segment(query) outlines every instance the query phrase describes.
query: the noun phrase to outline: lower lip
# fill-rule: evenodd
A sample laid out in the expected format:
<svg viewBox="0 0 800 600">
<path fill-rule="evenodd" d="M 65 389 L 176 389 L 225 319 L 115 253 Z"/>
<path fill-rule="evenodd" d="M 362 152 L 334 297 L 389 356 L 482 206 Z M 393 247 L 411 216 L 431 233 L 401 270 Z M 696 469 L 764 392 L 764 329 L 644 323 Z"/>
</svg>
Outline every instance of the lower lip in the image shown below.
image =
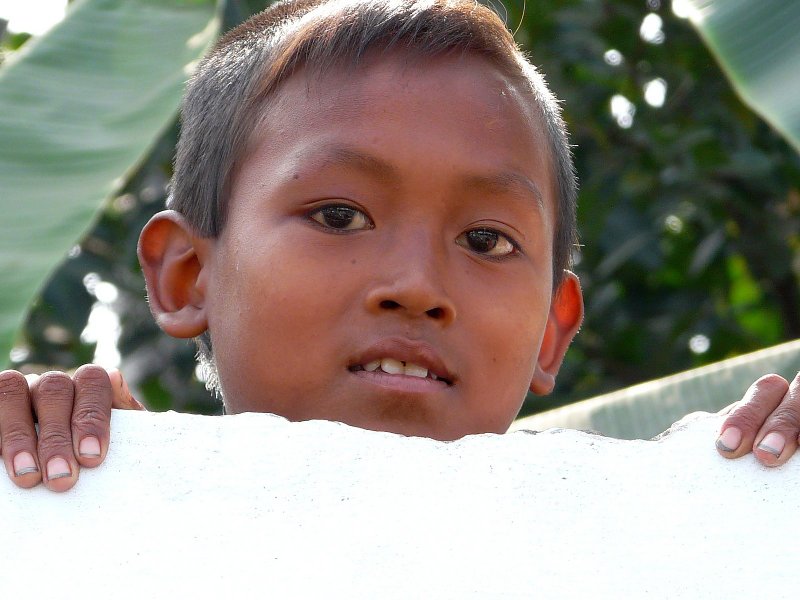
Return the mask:
<svg viewBox="0 0 800 600">
<path fill-rule="evenodd" d="M 352 374 L 369 383 L 390 390 L 411 393 L 430 393 L 442 391 L 448 388 L 448 384 L 443 381 L 405 375 L 394 375 L 379 371 L 370 371 L 360 370 L 358 371 L 351 371 Z"/>
</svg>

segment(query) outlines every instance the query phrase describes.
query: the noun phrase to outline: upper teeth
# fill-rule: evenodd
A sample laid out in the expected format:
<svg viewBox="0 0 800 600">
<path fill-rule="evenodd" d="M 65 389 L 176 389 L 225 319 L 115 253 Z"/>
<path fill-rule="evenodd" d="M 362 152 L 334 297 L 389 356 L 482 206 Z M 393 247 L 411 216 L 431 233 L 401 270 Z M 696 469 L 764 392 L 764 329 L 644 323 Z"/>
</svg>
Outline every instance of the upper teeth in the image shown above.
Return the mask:
<svg viewBox="0 0 800 600">
<path fill-rule="evenodd" d="M 427 368 L 410 362 L 404 362 L 389 358 L 375 360 L 363 365 L 364 370 L 369 371 L 375 371 L 380 367 L 382 371 L 391 374 L 402 374 L 415 377 L 426 378 L 429 373 Z M 431 374 L 432 379 L 438 379 L 437 375 Z"/>
</svg>

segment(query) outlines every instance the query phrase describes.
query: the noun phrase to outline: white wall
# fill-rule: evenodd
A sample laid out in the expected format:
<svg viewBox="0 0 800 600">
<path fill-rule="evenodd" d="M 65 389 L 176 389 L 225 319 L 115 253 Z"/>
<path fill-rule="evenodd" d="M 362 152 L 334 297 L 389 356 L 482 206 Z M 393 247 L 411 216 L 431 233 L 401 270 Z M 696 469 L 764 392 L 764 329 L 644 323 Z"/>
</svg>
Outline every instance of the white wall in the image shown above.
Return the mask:
<svg viewBox="0 0 800 600">
<path fill-rule="evenodd" d="M 0 481 L 0 598 L 97 597 L 287 597 L 406 598 L 580 597 L 603 598 L 708 598 L 787 597 L 796 595 L 800 581 L 800 457 L 775 471 L 760 467 L 751 456 L 733 462 L 720 458 L 712 446 L 719 417 L 702 417 L 657 442 L 611 440 L 573 431 L 475 436 L 451 444 L 370 432 L 326 422 L 292 424 L 271 415 L 211 417 L 114 411 L 111 452 L 102 468 L 83 472 L 76 488 L 65 495 L 17 489 L 3 477 Z"/>
</svg>

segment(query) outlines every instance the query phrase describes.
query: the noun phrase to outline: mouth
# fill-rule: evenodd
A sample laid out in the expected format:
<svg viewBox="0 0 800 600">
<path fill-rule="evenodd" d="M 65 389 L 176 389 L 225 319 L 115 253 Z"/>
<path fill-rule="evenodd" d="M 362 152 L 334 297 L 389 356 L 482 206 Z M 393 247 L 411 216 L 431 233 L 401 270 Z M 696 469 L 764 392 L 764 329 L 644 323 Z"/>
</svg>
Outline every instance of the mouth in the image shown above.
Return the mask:
<svg viewBox="0 0 800 600">
<path fill-rule="evenodd" d="M 452 378 L 441 372 L 437 374 L 433 369 L 428 366 L 408 361 L 403 361 L 393 358 L 383 357 L 385 358 L 374 359 L 364 364 L 358 364 L 348 367 L 348 370 L 352 372 L 364 371 L 368 373 L 385 374 L 396 376 L 403 376 L 440 381 L 448 386 L 453 384 Z"/>
<path fill-rule="evenodd" d="M 347 368 L 350 372 L 373 381 L 389 385 L 394 381 L 399 384 L 403 381 L 415 387 L 424 384 L 440 387 L 450 387 L 456 383 L 457 378 L 447 367 L 433 346 L 423 341 L 400 338 L 386 338 L 374 344 L 362 354 L 354 356 Z"/>
</svg>

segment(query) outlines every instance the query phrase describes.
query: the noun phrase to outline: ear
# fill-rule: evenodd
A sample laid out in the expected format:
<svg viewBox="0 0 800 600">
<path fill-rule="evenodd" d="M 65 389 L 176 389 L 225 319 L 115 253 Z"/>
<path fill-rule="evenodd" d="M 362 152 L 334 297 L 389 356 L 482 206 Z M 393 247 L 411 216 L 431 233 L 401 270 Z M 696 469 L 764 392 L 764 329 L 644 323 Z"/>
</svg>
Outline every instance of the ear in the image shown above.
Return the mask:
<svg viewBox="0 0 800 600">
<path fill-rule="evenodd" d="M 579 281 L 576 275 L 566 270 L 564 278 L 553 298 L 533 379 L 530 386 L 530 391 L 537 395 L 545 395 L 551 393 L 555 385 L 555 379 L 565 354 L 572 340 L 577 333 L 583 320 L 583 300 Z"/>
<path fill-rule="evenodd" d="M 205 274 L 203 264 L 211 239 L 198 236 L 182 215 L 172 210 L 165 210 L 153 216 L 143 229 L 138 243 L 138 255 L 145 277 L 150 309 L 159 327 L 172 337 L 183 338 L 195 337 L 207 330 L 207 318 L 205 304 Z"/>
</svg>

